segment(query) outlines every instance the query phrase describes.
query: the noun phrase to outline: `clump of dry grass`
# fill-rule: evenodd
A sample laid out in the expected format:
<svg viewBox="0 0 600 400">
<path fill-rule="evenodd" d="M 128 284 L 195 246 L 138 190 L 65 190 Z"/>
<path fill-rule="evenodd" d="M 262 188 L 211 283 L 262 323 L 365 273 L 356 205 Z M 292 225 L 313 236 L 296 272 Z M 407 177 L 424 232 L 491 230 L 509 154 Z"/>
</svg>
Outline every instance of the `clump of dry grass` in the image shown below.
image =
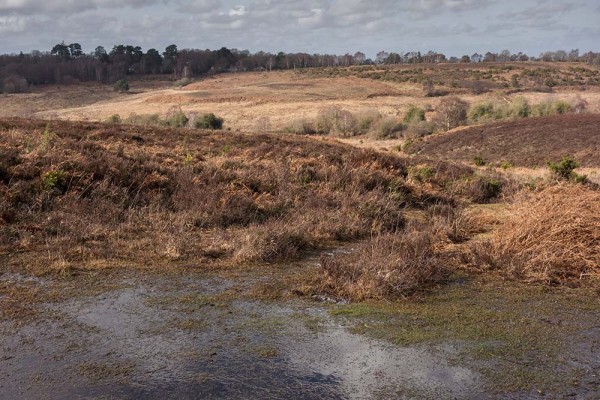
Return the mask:
<svg viewBox="0 0 600 400">
<path fill-rule="evenodd" d="M 310 236 L 304 226 L 299 226 L 291 224 L 287 221 L 283 220 L 278 220 L 262 225 L 258 225 L 253 227 L 241 238 L 239 246 L 235 252 L 234 258 L 237 263 L 249 263 L 281 261 L 293 259 L 297 257 L 299 253 L 314 246 L 309 240 Z"/>
<path fill-rule="evenodd" d="M 444 207 L 438 208 L 434 207 L 427 212 L 423 221 L 412 220 L 404 230 L 396 234 L 386 234 L 375 236 L 351 251 L 321 258 L 323 272 L 321 290 L 337 296 L 359 301 L 370 299 L 392 299 L 410 296 L 420 293 L 445 280 L 451 271 L 451 255 L 446 249 L 446 244 L 453 234 L 462 237 L 456 214 Z"/>
<path fill-rule="evenodd" d="M 474 251 L 476 263 L 500 270 L 509 276 L 526 281 L 550 284 L 567 284 L 586 278 L 600 278 L 600 191 L 580 185 L 569 185 L 565 184 L 547 188 L 535 194 L 524 194 L 517 198 L 512 206 L 510 216 L 493 234 L 490 239 L 476 246 Z"/>
</svg>

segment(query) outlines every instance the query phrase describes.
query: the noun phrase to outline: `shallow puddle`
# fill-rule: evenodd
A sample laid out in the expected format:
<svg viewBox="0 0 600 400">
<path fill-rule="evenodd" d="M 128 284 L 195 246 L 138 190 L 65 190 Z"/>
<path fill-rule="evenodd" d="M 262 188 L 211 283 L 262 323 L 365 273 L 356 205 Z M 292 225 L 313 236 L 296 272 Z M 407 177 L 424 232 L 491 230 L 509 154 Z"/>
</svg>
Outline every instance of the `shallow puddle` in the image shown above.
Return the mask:
<svg viewBox="0 0 600 400">
<path fill-rule="evenodd" d="M 224 398 L 360 399 L 379 397 L 386 398 L 408 389 L 434 397 L 469 397 L 478 390 L 477 374 L 462 367 L 449 365 L 441 354 L 418 348 L 403 348 L 352 333 L 329 317 L 327 305 L 301 300 L 276 305 L 257 301 L 230 300 L 214 303 L 215 297 L 231 286 L 231 282 L 215 279 L 198 282 L 187 281 L 167 284 L 158 279 L 142 282 L 124 282 L 127 288 L 47 307 L 45 320 L 17 329 L 9 322 L 2 325 L 2 357 L 0 361 L 0 392 L 3 398 Z"/>
<path fill-rule="evenodd" d="M 90 280 L 82 291 L 60 300 L 38 306 L 43 312 L 29 322 L 0 322 L 0 399 L 138 399 L 180 398 L 185 399 L 431 399 L 558 398 L 597 399 L 600 392 L 600 314 L 595 300 L 575 293 L 553 295 L 534 289 L 517 290 L 488 287 L 473 287 L 467 280 L 450 286 L 424 301 L 393 304 L 346 304 L 300 298 L 294 300 L 260 301 L 248 295 L 254 286 L 273 279 L 263 271 L 217 275 L 139 275 L 109 278 L 99 290 L 89 290 L 98 281 Z M 576 345 L 553 356 L 542 346 L 534 356 L 498 353 L 499 343 L 489 338 L 518 343 L 520 335 L 537 334 L 538 326 L 553 334 L 576 335 Z M 5 274 L 1 278 L 19 284 L 47 286 L 53 282 Z M 567 383 L 549 394 L 539 388 L 554 381 Z M 82 281 L 68 281 L 68 287 L 78 287 Z M 305 264 L 315 264 L 313 256 Z M 567 343 L 562 340 L 547 343 Z"/>
</svg>

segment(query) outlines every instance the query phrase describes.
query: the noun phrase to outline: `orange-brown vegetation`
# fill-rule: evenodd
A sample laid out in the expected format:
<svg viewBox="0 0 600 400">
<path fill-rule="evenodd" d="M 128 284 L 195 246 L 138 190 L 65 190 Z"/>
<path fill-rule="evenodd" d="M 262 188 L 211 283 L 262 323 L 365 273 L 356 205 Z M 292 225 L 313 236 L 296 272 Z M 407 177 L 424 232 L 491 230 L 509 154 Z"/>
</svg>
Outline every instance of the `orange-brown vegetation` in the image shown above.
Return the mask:
<svg viewBox="0 0 600 400">
<path fill-rule="evenodd" d="M 67 273 L 115 266 L 156 267 L 167 265 L 211 265 L 217 262 L 255 263 L 295 258 L 304 250 L 321 247 L 335 241 L 346 241 L 399 231 L 404 224 L 403 210 L 407 207 L 426 208 L 428 204 L 454 201 L 433 186 L 426 188 L 407 180 L 408 161 L 397 156 L 325 141 L 292 136 L 250 135 L 193 130 L 140 127 L 86 123 L 28 121 L 15 119 L 0 121 L 0 253 L 7 265 L 40 273 L 56 270 Z"/>
<path fill-rule="evenodd" d="M 385 234 L 373 237 L 351 250 L 321 257 L 323 269 L 322 290 L 337 296 L 359 301 L 370 299 L 390 299 L 414 295 L 441 283 L 451 274 L 454 267 L 454 254 L 449 243 L 458 243 L 470 237 L 476 228 L 470 216 L 460 207 L 439 204 L 428 207 L 422 214 L 412 218 L 402 230 L 394 234 Z"/>
<path fill-rule="evenodd" d="M 505 275 L 527 281 L 551 284 L 572 284 L 585 278 L 600 279 L 600 191 L 581 185 L 564 184 L 550 187 L 535 193 L 522 193 L 511 206 L 508 216 L 490 238 L 475 246 L 476 263 L 501 271 Z"/>
</svg>

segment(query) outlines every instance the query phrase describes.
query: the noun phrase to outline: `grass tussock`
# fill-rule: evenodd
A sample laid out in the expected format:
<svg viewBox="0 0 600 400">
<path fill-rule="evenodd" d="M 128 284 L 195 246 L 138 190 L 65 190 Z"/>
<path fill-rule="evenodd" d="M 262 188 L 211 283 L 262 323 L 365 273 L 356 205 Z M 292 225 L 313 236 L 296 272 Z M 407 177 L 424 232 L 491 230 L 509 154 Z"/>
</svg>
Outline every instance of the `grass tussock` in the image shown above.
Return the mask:
<svg viewBox="0 0 600 400">
<path fill-rule="evenodd" d="M 600 279 L 600 192 L 585 186 L 565 184 L 550 187 L 533 194 L 523 194 L 513 203 L 509 218 L 494 232 L 492 237 L 476 247 L 475 255 L 477 263 L 501 271 L 509 276 L 531 282 L 550 284 L 570 284 L 583 279 Z"/>
<path fill-rule="evenodd" d="M 460 242 L 470 235 L 471 222 L 463 211 L 447 205 L 435 205 L 428 208 L 422 218 L 411 220 L 403 230 L 396 234 L 387 234 L 375 236 L 352 250 L 321 258 L 322 274 L 321 290 L 337 296 L 358 301 L 370 299 L 394 299 L 411 296 L 421 293 L 446 280 L 451 272 L 453 262 L 452 255 L 447 248 L 448 242 Z"/>
</svg>

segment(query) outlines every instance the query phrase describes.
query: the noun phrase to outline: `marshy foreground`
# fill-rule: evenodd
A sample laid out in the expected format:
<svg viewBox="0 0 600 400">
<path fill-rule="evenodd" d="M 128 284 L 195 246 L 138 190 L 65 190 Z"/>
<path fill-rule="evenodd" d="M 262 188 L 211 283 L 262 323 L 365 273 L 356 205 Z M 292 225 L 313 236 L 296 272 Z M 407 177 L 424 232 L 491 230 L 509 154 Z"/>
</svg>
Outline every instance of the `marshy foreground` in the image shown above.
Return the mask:
<svg viewBox="0 0 600 400">
<path fill-rule="evenodd" d="M 353 398 L 598 398 L 600 383 L 600 303 L 598 294 L 600 226 L 600 194 L 594 184 L 522 180 L 501 168 L 481 168 L 437 159 L 360 149 L 326 138 L 223 132 L 73 122 L 0 120 L 0 300 L 1 312 L 0 397 L 17 398 Z"/>
</svg>

